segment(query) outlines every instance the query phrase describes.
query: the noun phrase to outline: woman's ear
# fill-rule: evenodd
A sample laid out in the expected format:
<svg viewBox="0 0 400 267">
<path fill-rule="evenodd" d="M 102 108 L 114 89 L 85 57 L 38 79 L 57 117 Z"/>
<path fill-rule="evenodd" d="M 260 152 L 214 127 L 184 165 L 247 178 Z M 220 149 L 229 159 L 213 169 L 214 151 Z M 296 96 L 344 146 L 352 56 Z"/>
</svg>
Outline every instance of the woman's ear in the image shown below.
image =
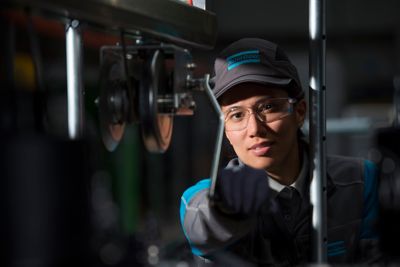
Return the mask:
<svg viewBox="0 0 400 267">
<path fill-rule="evenodd" d="M 305 118 L 307 110 L 307 105 L 304 99 L 301 99 L 297 104 L 296 102 L 295 108 L 295 112 L 297 124 L 298 124 L 299 128 L 303 125 Z"/>
</svg>

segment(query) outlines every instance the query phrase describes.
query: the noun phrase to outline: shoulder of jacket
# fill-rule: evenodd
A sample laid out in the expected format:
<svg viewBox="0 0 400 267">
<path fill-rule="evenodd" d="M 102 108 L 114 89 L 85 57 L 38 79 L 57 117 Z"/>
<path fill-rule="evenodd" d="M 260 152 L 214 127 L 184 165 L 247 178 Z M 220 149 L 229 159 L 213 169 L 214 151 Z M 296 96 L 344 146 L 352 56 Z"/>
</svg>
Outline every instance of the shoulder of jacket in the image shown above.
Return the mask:
<svg viewBox="0 0 400 267">
<path fill-rule="evenodd" d="M 336 185 L 348 185 L 355 184 L 359 183 L 360 184 L 364 183 L 364 165 L 365 159 L 361 158 L 343 156 L 329 155 L 326 162 L 327 166 L 327 172 L 328 174 Z"/>
</svg>

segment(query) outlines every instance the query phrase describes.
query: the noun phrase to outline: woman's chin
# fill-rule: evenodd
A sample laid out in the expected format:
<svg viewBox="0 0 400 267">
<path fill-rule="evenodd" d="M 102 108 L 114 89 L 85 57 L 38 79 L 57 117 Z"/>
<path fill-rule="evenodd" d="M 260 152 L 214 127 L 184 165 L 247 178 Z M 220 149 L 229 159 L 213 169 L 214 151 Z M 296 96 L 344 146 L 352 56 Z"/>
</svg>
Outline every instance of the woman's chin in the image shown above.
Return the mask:
<svg viewBox="0 0 400 267">
<path fill-rule="evenodd" d="M 245 162 L 245 164 L 249 165 L 250 167 L 258 169 L 262 169 L 267 170 L 273 166 L 273 161 L 271 158 L 261 157 L 263 158 L 258 157 L 254 159 L 249 159 L 248 163 Z"/>
</svg>

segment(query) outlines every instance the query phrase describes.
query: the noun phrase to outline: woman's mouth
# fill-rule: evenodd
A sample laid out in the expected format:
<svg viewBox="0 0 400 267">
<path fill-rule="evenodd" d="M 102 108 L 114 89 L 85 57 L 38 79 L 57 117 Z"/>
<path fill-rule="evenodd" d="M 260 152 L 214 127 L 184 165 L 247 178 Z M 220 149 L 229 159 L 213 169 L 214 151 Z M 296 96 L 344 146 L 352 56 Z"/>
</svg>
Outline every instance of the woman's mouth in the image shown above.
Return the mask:
<svg viewBox="0 0 400 267">
<path fill-rule="evenodd" d="M 262 156 L 266 154 L 271 148 L 272 144 L 272 142 L 264 142 L 253 145 L 249 150 L 256 156 Z"/>
</svg>

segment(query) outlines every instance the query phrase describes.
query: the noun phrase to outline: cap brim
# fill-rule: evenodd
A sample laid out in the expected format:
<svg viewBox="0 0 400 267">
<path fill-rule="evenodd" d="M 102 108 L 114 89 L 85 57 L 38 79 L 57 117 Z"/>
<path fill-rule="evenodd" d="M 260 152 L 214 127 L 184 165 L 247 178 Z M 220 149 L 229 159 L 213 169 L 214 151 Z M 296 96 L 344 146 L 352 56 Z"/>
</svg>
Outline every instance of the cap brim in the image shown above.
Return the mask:
<svg viewBox="0 0 400 267">
<path fill-rule="evenodd" d="M 217 92 L 215 92 L 215 97 L 217 98 L 219 97 L 226 92 L 231 88 L 239 84 L 246 83 L 258 83 L 268 85 L 273 85 L 284 86 L 289 84 L 292 80 L 292 78 L 284 78 L 276 77 L 261 75 L 246 75 L 234 80 L 229 83 L 223 88 Z"/>
</svg>

